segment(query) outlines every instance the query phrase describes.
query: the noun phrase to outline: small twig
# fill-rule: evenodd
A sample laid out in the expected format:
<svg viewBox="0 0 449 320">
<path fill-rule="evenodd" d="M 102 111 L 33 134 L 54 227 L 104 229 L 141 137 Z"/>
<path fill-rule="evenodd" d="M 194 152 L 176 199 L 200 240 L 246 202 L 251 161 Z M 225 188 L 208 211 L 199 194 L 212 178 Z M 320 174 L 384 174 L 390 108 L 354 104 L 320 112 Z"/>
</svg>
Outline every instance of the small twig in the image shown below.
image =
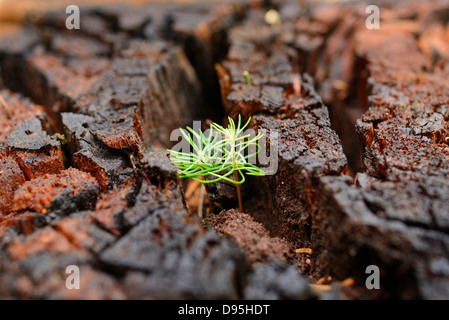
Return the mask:
<svg viewBox="0 0 449 320">
<path fill-rule="evenodd" d="M 299 249 L 295 249 L 295 253 L 306 254 L 312 254 L 313 252 L 311 248 L 297 248 Z"/>
<path fill-rule="evenodd" d="M 219 209 L 224 210 L 224 207 L 218 203 L 216 202 L 214 202 L 214 205 L 218 207 Z"/>
<path fill-rule="evenodd" d="M 316 282 L 316 285 L 322 285 L 328 283 L 330 283 L 332 281 L 332 277 L 330 276 L 326 276 L 321 278 Z"/>
<path fill-rule="evenodd" d="M 320 296 L 324 295 L 324 294 L 332 289 L 332 286 L 328 285 L 321 285 L 313 284 L 309 284 L 309 286 L 312 292 L 317 295 Z"/>
<path fill-rule="evenodd" d="M 207 209 L 206 210 L 206 219 L 209 215 L 209 214 L 213 213 L 215 208 L 215 205 L 213 201 L 208 201 L 208 205 L 209 204 Z"/>
<path fill-rule="evenodd" d="M 315 284 L 309 284 L 310 289 L 317 295 L 320 296 L 324 294 L 332 289 L 332 287 L 329 283 L 332 281 L 332 277 L 330 276 L 325 276 L 317 281 Z"/>
<path fill-rule="evenodd" d="M 355 282 L 353 278 L 347 278 L 343 280 L 343 282 L 342 280 L 340 284 L 343 286 L 352 286 L 356 283 Z"/>
<path fill-rule="evenodd" d="M 124 149 L 123 151 L 127 154 L 128 158 L 129 158 L 132 165 L 133 169 L 136 169 L 136 167 L 133 160 L 133 155 L 131 151 Z"/>
<path fill-rule="evenodd" d="M 292 79 L 294 94 L 296 95 L 300 95 L 301 91 L 301 78 L 299 74 L 295 74 Z"/>
<path fill-rule="evenodd" d="M 9 120 L 12 116 L 12 111 L 10 107 L 1 95 L 0 96 L 0 103 L 6 111 L 7 115 L 7 117 Z"/>
<path fill-rule="evenodd" d="M 201 184 L 200 182 L 193 180 L 189 183 L 185 194 L 185 198 L 189 199 L 198 188 Z"/>
</svg>

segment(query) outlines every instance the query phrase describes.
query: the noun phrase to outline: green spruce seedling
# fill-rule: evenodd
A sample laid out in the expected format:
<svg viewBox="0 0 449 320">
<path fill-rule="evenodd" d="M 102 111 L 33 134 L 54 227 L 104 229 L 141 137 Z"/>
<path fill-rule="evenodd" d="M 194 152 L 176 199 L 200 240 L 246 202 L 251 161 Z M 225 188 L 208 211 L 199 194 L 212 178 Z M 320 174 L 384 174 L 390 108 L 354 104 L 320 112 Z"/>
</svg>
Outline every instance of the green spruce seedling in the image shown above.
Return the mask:
<svg viewBox="0 0 449 320">
<path fill-rule="evenodd" d="M 194 152 L 183 152 L 170 150 L 170 159 L 177 166 L 179 174 L 181 178 L 191 178 L 202 183 L 212 183 L 224 180 L 234 184 L 236 186 L 239 206 L 239 211 L 242 212 L 242 203 L 240 185 L 246 181 L 245 175 L 264 176 L 264 171 L 247 161 L 258 154 L 260 146 L 257 142 L 263 136 L 262 132 L 252 138 L 250 134 L 244 134 L 244 131 L 249 125 L 251 118 L 242 126 L 241 117 L 239 114 L 237 125 L 231 117 L 228 117 L 229 123 L 226 128 L 216 123 L 211 124 L 209 132 L 207 136 L 201 131 L 197 132 L 188 126 L 185 130 L 181 129 L 182 136 L 188 141 Z M 250 154 L 252 148 L 256 150 Z M 207 175 L 208 179 L 204 179 Z"/>
<path fill-rule="evenodd" d="M 245 70 L 243 73 L 243 75 L 245 79 L 247 85 L 252 85 L 251 77 L 249 71 Z"/>
</svg>

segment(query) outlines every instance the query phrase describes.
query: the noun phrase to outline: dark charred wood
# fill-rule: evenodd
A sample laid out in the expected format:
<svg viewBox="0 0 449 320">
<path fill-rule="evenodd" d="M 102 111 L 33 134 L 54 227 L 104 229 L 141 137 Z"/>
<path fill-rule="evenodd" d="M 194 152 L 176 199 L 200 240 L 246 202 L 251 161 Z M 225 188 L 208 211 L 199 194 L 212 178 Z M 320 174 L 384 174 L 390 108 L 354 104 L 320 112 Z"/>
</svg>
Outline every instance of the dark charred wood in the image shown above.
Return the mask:
<svg viewBox="0 0 449 320">
<path fill-rule="evenodd" d="M 447 216 L 447 195 L 445 191 L 448 186 L 446 179 L 424 179 L 419 182 L 396 183 L 388 182 L 373 182 L 364 188 L 359 188 L 351 184 L 349 178 L 327 177 L 320 180 L 322 187 L 312 221 L 312 241 L 315 258 L 314 265 L 317 276 L 330 273 L 342 280 L 351 273 L 356 283 L 351 294 L 363 298 L 411 298 L 441 299 L 448 295 L 448 286 L 445 271 L 447 267 L 447 247 L 449 238 L 447 234 L 447 221 L 442 217 Z M 377 265 L 380 271 L 380 283 L 384 284 L 383 290 L 367 290 L 365 286 L 366 275 L 365 270 L 368 265 Z"/>
<path fill-rule="evenodd" d="M 273 300 L 282 299 L 280 300 L 290 299 L 299 300 L 314 299 L 315 297 L 310 291 L 307 280 L 299 276 L 296 269 L 292 267 L 274 260 L 265 265 L 258 266 L 249 277 L 247 286 L 244 293 L 244 298 L 248 300 Z"/>
<path fill-rule="evenodd" d="M 239 278 L 242 268 L 238 252 L 226 242 L 220 240 L 216 235 L 211 233 L 205 234 L 198 224 L 189 223 L 188 219 L 170 211 L 158 210 L 146 218 L 113 246 L 104 251 L 101 257 L 102 261 L 115 268 L 146 272 L 150 273 L 147 277 L 131 274 L 125 281 L 125 287 L 128 283 L 132 295 L 144 296 L 162 298 L 172 297 L 185 298 L 222 298 L 237 297 L 237 289 L 235 279 Z M 190 275 L 187 279 L 186 274 Z"/>
<path fill-rule="evenodd" d="M 73 162 L 80 170 L 91 173 L 97 180 L 104 191 L 113 188 L 114 185 L 120 185 L 134 179 L 134 173 L 133 164 L 128 154 L 121 149 L 113 149 L 102 143 L 102 141 L 94 135 L 96 126 L 100 125 L 91 117 L 78 114 L 62 113 L 62 121 L 64 126 L 65 134 L 68 138 L 68 142 L 73 154 Z M 113 124 L 114 119 L 109 119 L 110 133 L 113 136 L 115 128 Z M 105 118 L 100 118 L 101 124 Z M 103 128 L 103 124 L 98 128 Z M 131 126 L 130 130 L 135 127 Z M 127 146 L 122 145 L 122 148 Z"/>
</svg>

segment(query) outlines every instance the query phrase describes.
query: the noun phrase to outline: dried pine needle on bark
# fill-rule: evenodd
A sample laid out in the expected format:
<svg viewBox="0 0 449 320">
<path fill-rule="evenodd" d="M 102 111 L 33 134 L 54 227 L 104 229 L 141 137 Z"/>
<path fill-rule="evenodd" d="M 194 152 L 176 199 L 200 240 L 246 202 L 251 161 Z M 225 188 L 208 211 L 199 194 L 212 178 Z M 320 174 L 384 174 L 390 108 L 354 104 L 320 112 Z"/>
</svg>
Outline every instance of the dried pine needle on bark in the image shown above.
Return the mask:
<svg viewBox="0 0 449 320">
<path fill-rule="evenodd" d="M 312 254 L 313 252 L 311 248 L 297 248 L 299 249 L 295 249 L 295 253 L 306 254 Z"/>
</svg>

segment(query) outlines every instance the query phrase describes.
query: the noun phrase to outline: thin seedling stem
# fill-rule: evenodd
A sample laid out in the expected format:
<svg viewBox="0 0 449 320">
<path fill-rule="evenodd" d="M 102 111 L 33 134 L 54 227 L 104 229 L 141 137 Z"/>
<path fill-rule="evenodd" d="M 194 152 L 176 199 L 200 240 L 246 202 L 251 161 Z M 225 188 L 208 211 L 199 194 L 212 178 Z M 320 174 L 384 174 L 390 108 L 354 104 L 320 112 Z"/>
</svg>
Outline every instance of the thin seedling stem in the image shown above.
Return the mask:
<svg viewBox="0 0 449 320">
<path fill-rule="evenodd" d="M 240 186 L 239 184 L 235 184 L 236 186 L 238 198 L 239 208 L 239 212 L 243 213 L 242 202 L 241 195 Z M 235 179 L 238 183 L 239 179 L 237 171 L 234 171 L 234 172 Z"/>
<path fill-rule="evenodd" d="M 205 186 L 201 184 L 200 187 L 200 193 L 199 200 L 198 209 L 197 213 L 199 218 L 202 218 L 203 216 L 203 206 L 205 194 Z"/>
</svg>

